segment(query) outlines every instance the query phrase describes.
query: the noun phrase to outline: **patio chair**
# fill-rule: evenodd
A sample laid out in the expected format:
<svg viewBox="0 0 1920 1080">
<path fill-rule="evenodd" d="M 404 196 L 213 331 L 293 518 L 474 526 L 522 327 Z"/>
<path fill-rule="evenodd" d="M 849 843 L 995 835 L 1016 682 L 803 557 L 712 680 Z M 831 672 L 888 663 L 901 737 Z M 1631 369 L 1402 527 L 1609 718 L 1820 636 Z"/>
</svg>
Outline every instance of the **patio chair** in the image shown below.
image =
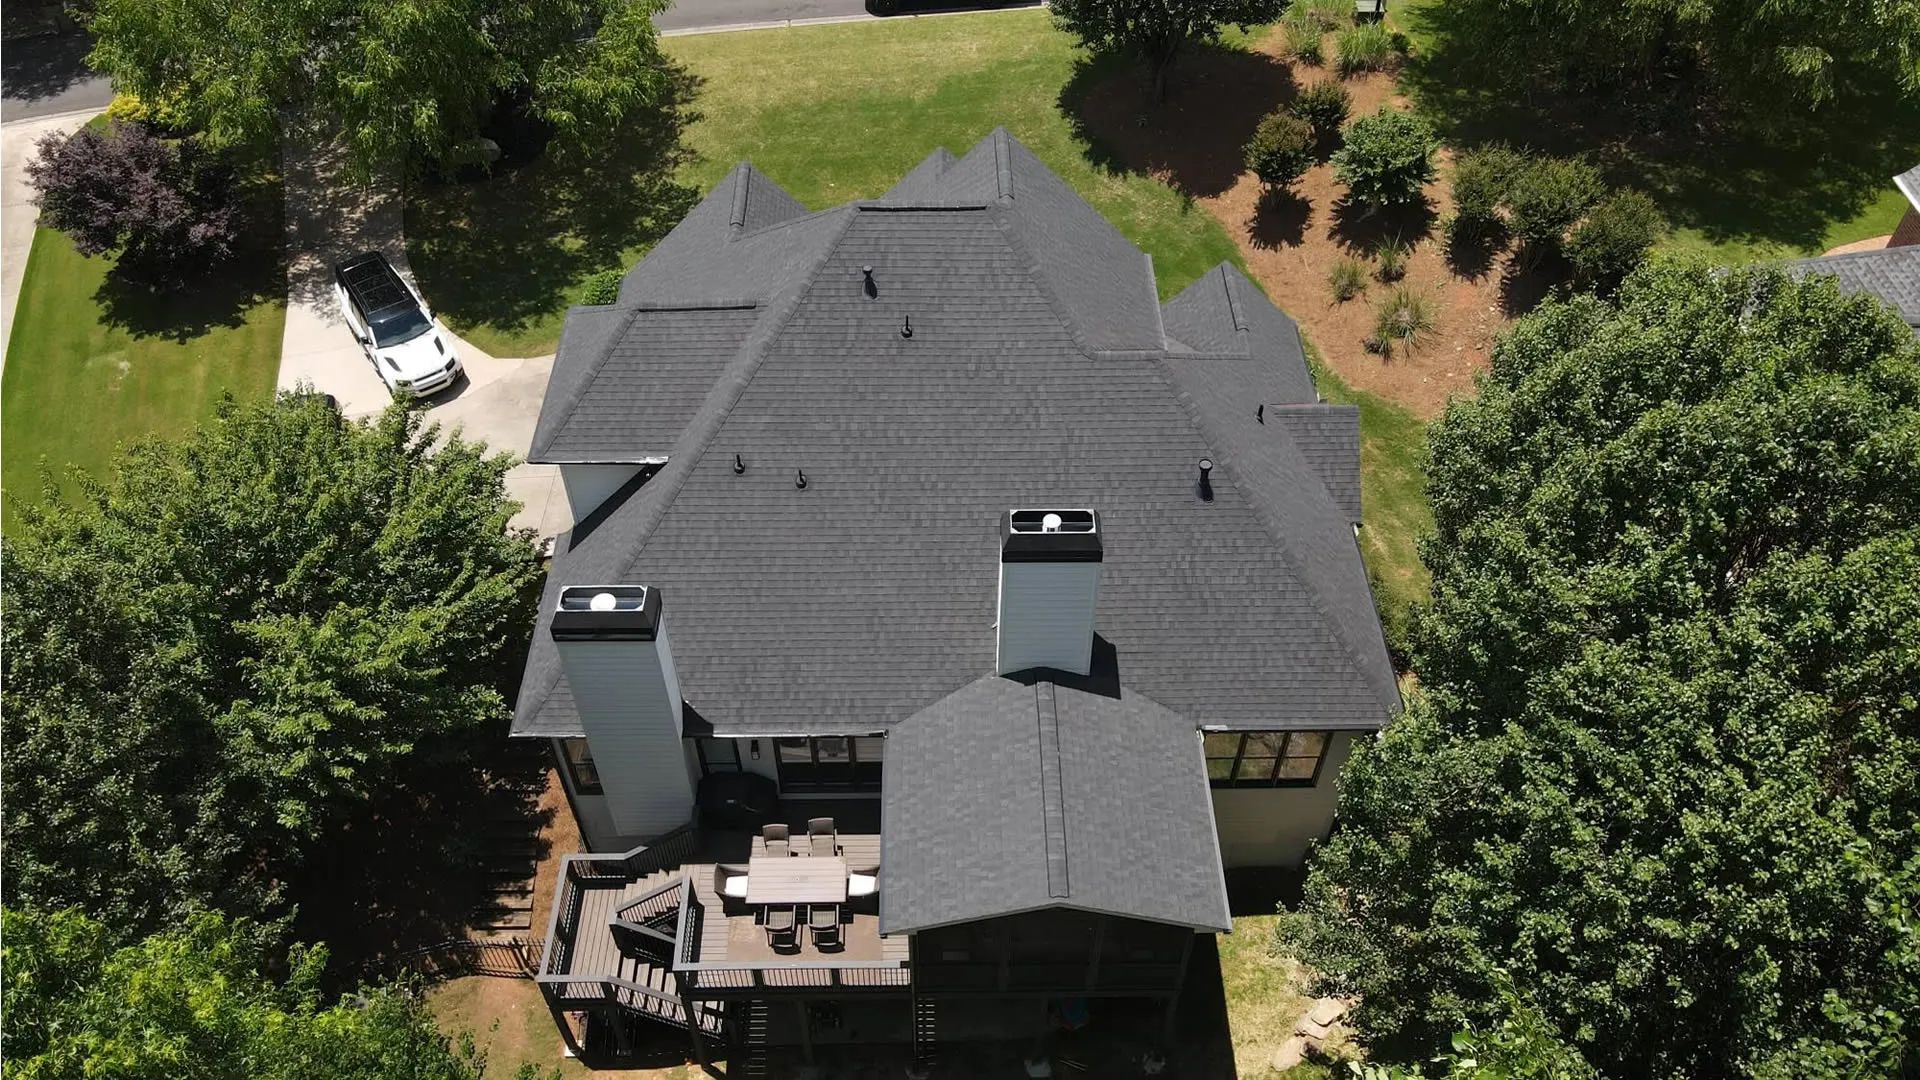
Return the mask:
<svg viewBox="0 0 1920 1080">
<path fill-rule="evenodd" d="M 818 856 L 834 856 L 840 853 L 834 821 L 831 817 L 811 818 L 808 823 L 809 848 L 812 854 Z"/>
<path fill-rule="evenodd" d="M 747 893 L 748 875 L 736 867 L 721 864 L 714 867 L 713 886 L 714 892 L 726 899 L 743 900 Z"/>
<path fill-rule="evenodd" d="M 766 856 L 782 856 L 790 854 L 790 836 L 788 826 L 781 824 L 768 824 L 762 826 L 762 837 Z"/>
<path fill-rule="evenodd" d="M 795 907 L 791 905 L 771 905 L 766 908 L 764 923 L 769 946 L 774 949 L 797 949 L 799 945 Z"/>
<path fill-rule="evenodd" d="M 840 948 L 843 944 L 841 935 L 840 912 L 839 905 L 830 904 L 810 905 L 808 913 L 808 930 L 813 943 L 817 949 Z"/>
</svg>

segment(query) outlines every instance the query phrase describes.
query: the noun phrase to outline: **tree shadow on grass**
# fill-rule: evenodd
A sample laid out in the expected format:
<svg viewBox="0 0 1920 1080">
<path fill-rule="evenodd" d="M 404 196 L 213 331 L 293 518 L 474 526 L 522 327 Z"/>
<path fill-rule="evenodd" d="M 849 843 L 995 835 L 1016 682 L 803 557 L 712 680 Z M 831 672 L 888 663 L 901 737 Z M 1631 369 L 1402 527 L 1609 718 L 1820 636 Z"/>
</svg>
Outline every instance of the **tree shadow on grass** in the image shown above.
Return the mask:
<svg viewBox="0 0 1920 1080">
<path fill-rule="evenodd" d="M 1312 202 L 1289 190 L 1277 190 L 1263 193 L 1247 226 L 1248 239 L 1259 250 L 1301 245 L 1314 216 Z"/>
<path fill-rule="evenodd" d="M 1142 173 L 1161 177 L 1180 193 L 1194 199 L 1218 195 L 1232 188 L 1245 172 L 1244 147 L 1261 118 L 1292 99 L 1297 89 L 1290 68 L 1274 58 L 1257 52 L 1203 45 L 1183 51 L 1170 75 L 1166 101 L 1156 101 L 1143 65 L 1113 56 L 1077 61 L 1072 77 L 1059 94 L 1057 106 L 1095 166 L 1116 173 Z"/>
<path fill-rule="evenodd" d="M 1415 15 L 1433 41 L 1403 71 L 1402 82 L 1455 150 L 1498 140 L 1552 154 L 1590 154 L 1612 185 L 1638 188 L 1654 198 L 1674 224 L 1696 228 L 1711 241 L 1764 241 L 1817 253 L 1831 225 L 1853 219 L 1887 190 L 1892 176 L 1911 166 L 1920 140 L 1920 96 L 1889 93 L 1831 104 L 1808 116 L 1738 114 L 1683 79 L 1655 79 L 1639 91 L 1568 94 L 1557 89 L 1551 72 L 1515 60 L 1511 35 L 1495 34 L 1468 5 L 1429 4 Z"/>
<path fill-rule="evenodd" d="M 103 324 L 137 338 L 160 337 L 181 344 L 217 328 L 242 326 L 250 309 L 263 302 L 284 296 L 287 282 L 281 195 L 277 178 L 261 178 L 248 183 L 240 192 L 247 224 L 231 258 L 203 269 L 188 267 L 170 271 L 148 268 L 122 261 L 115 263 L 93 295 Z"/>
<path fill-rule="evenodd" d="M 514 333 L 562 309 L 579 280 L 594 271 L 622 266 L 632 251 L 649 247 L 672 229 L 698 199 L 699 193 L 675 179 L 694 153 L 682 143 L 682 131 L 699 116 L 690 108 L 701 79 L 671 61 L 664 100 L 630 115 L 622 127 L 588 150 L 552 150 L 547 157 L 470 182 L 425 181 L 409 195 L 406 223 L 411 266 L 437 311 L 456 322 Z"/>
</svg>

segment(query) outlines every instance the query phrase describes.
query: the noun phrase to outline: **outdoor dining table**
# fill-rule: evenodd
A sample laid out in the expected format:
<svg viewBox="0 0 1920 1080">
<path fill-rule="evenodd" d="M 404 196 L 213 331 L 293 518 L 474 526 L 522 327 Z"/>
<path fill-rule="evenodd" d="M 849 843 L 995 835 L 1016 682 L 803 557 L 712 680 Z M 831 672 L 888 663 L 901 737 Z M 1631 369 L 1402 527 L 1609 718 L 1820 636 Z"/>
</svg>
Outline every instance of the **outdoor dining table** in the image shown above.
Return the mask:
<svg viewBox="0 0 1920 1080">
<path fill-rule="evenodd" d="M 847 897 L 848 871 L 844 857 L 760 855 L 749 858 L 747 887 L 745 902 L 750 905 L 827 904 L 844 903 Z"/>
</svg>

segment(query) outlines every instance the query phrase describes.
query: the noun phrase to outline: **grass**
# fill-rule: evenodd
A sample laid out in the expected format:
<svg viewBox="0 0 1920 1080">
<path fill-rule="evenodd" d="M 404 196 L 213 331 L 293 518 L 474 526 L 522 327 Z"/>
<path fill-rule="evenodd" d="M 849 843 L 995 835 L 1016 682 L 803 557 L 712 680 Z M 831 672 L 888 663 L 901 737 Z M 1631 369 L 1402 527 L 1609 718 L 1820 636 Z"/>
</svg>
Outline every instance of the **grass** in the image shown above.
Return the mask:
<svg viewBox="0 0 1920 1080">
<path fill-rule="evenodd" d="M 694 1064 L 669 1064 L 659 1068 L 593 1071 L 577 1060 L 562 1057 L 560 1038 L 536 984 L 529 980 L 467 975 L 441 984 L 428 991 L 428 1003 L 443 1033 L 455 1038 L 463 1031 L 472 1033 L 476 1047 L 487 1054 L 487 1076 L 511 1077 L 521 1064 L 532 1064 L 543 1080 L 556 1065 L 563 1080 L 578 1080 L 593 1076 L 617 1076 L 634 1080 L 704 1080 L 705 1074 Z"/>
<path fill-rule="evenodd" d="M 1004 125 L 1154 259 L 1162 297 L 1169 297 L 1214 263 L 1238 257 L 1232 239 L 1206 212 L 1153 178 L 1096 164 L 1101 156 L 1075 129 L 1058 102 L 1083 70 L 1071 39 L 1054 29 L 1044 9 L 1031 9 L 917 20 L 888 20 L 670 38 L 662 46 L 690 75 L 683 139 L 687 153 L 631 184 L 609 175 L 601 192 L 562 176 L 567 163 L 546 159 L 485 183 L 423 187 L 409 198 L 407 226 L 410 260 L 437 312 L 477 347 L 500 357 L 551 352 L 565 311 L 594 271 L 634 262 L 684 211 L 693 193 L 705 193 L 744 157 L 811 209 L 879 195 L 939 144 L 961 154 L 997 125 Z M 671 120 L 655 117 L 646 136 L 656 148 Z M 594 207 L 618 209 L 598 219 L 587 212 Z"/>
<path fill-rule="evenodd" d="M 39 465 L 43 457 L 58 476 L 73 468 L 102 476 L 121 444 L 145 435 L 181 433 L 208 417 L 223 392 L 245 400 L 270 395 L 276 383 L 284 319 L 284 271 L 276 244 L 280 233 L 278 188 L 259 194 L 260 216 L 248 235 L 273 237 L 274 249 L 245 256 L 214 278 L 155 294 L 119 281 L 110 258 L 83 258 L 64 234 L 46 228 L 36 230 L 24 274 L 0 392 L 0 487 L 6 494 L 4 520 L 10 528 L 19 502 L 40 501 Z"/>
<path fill-rule="evenodd" d="M 1269 952 L 1276 915 L 1235 917 L 1233 933 L 1217 937 L 1229 1025 L 1233 1034 L 1235 1073 L 1239 1080 L 1271 1080 L 1282 1075 L 1271 1068 L 1270 1061 L 1275 1051 L 1293 1032 L 1294 1025 L 1313 1000 L 1305 991 L 1307 980 L 1304 969 L 1294 960 L 1272 956 Z M 1297 1070 L 1287 1070 L 1288 1080 L 1301 1076 Z"/>
<path fill-rule="evenodd" d="M 1309 343 L 1308 358 L 1320 394 L 1327 402 L 1356 405 L 1361 415 L 1361 478 L 1363 521 L 1358 538 L 1383 620 L 1391 627 L 1413 605 L 1428 602 L 1432 580 L 1417 553 L 1417 538 L 1433 529 L 1433 517 L 1424 490 L 1425 425 L 1407 410 L 1378 396 L 1349 387 L 1322 363 Z"/>
</svg>

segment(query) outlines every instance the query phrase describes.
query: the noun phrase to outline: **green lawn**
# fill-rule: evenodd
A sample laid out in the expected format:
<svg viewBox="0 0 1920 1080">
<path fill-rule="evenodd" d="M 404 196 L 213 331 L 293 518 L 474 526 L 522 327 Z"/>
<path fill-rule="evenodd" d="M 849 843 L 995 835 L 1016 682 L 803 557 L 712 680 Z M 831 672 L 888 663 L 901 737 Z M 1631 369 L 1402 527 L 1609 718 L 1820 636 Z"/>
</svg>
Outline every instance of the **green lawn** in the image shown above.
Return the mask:
<svg viewBox="0 0 1920 1080">
<path fill-rule="evenodd" d="M 1095 165 L 1058 101 L 1075 81 L 1077 49 L 1037 9 L 925 19 L 903 19 L 669 38 L 663 45 L 694 78 L 683 142 L 692 155 L 663 176 L 665 117 L 644 122 L 637 141 L 652 151 L 633 155 L 631 166 L 586 183 L 559 160 L 545 160 L 482 184 L 423 186 L 408 200 L 409 257 L 435 309 L 473 344 L 496 355 L 532 355 L 553 350 L 566 304 L 577 300 L 582 280 L 597 269 L 630 265 L 687 207 L 744 157 L 812 209 L 881 194 L 938 144 L 962 153 L 997 124 L 1009 129 L 1154 258 L 1162 295 L 1171 296 L 1210 265 L 1237 257 L 1232 240 L 1208 214 L 1156 180 Z"/>
<path fill-rule="evenodd" d="M 284 274 L 276 253 L 242 260 L 228 273 L 157 296 L 117 285 L 110 259 L 81 257 L 64 234 L 43 227 L 35 232 L 9 343 L 0 398 L 0 486 L 6 494 L 5 521 L 13 522 L 15 501 L 40 501 L 39 463 L 43 456 L 58 474 L 72 466 L 98 474 L 121 443 L 142 435 L 181 432 L 208 415 L 223 391 L 244 399 L 271 394 L 276 381 L 284 318 Z M 278 211 L 252 234 L 279 237 Z"/>
</svg>

